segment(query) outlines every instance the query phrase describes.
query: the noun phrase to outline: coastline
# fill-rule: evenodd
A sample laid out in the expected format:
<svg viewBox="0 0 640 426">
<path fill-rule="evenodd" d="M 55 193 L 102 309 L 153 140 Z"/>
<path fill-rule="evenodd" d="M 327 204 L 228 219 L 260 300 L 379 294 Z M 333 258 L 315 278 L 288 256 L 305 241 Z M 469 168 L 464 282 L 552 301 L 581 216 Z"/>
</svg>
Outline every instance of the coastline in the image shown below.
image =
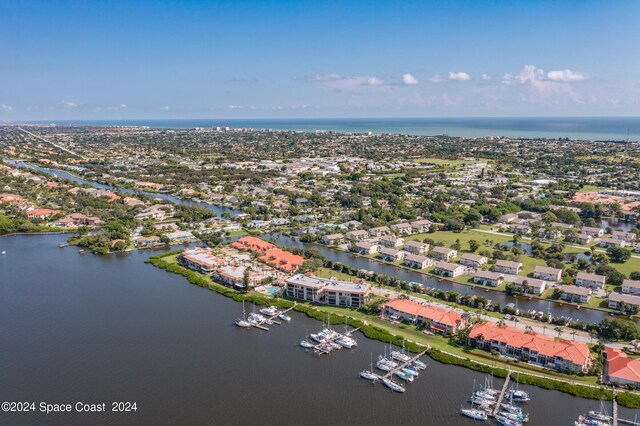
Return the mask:
<svg viewBox="0 0 640 426">
<path fill-rule="evenodd" d="M 282 308 L 291 308 L 319 321 L 329 319 L 329 324 L 343 324 L 346 320 L 351 327 L 362 327 L 360 331 L 368 338 L 405 347 L 408 351 L 417 353 L 432 345 L 428 341 L 429 337 L 423 334 L 420 343 L 401 335 L 400 330 L 389 331 L 393 328 L 391 323 L 380 326 L 379 321 L 373 326 L 366 321 L 375 319 L 367 315 L 365 320 L 356 318 L 347 310 L 341 310 L 339 315 L 334 311 L 306 303 L 295 303 L 291 300 L 273 297 L 256 293 L 242 293 L 215 282 L 210 277 L 187 269 L 175 262 L 169 263 L 164 258 L 176 255 L 183 250 L 176 250 L 152 256 L 144 262 L 166 271 L 184 276 L 190 283 L 233 299 L 237 302 L 247 301 L 260 305 L 269 303 Z M 524 366 L 510 360 L 492 359 L 493 364 L 508 367 L 521 383 L 554 390 L 589 399 L 613 399 L 613 393 L 604 386 L 567 380 L 573 376 L 564 375 L 556 377 L 542 371 L 531 373 L 523 370 Z M 493 371 L 497 377 L 506 377 L 507 369 L 502 368 L 503 376 L 494 366 L 457 354 L 431 347 L 427 353 L 436 361 L 448 364 L 463 366 L 473 370 L 488 373 Z M 625 391 L 622 395 L 626 395 L 619 403 L 630 408 L 640 408 L 640 393 Z M 523 375 L 528 379 L 522 380 Z"/>
</svg>

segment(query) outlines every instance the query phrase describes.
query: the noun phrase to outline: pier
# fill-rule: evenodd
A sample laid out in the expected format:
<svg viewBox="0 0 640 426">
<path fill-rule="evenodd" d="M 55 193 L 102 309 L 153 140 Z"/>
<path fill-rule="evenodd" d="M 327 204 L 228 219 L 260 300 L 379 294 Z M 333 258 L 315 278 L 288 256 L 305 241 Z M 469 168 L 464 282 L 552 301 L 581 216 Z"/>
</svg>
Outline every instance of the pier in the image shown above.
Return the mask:
<svg viewBox="0 0 640 426">
<path fill-rule="evenodd" d="M 264 326 L 264 324 L 274 324 L 279 325 L 282 323 L 279 321 L 275 320 L 279 315 L 288 313 L 290 311 L 295 308 L 295 303 L 294 306 L 286 309 L 282 311 L 278 311 L 276 314 L 266 318 L 264 320 L 257 323 L 250 323 L 252 327 L 254 327 L 265 331 L 269 331 L 268 327 Z"/>
<path fill-rule="evenodd" d="M 333 349 L 332 345 L 335 341 L 344 336 L 351 337 L 351 335 L 360 330 L 362 326 L 347 331 L 344 333 L 335 333 L 335 335 L 325 340 L 321 343 L 316 344 L 312 348 L 316 354 L 326 354 L 330 353 Z"/>
<path fill-rule="evenodd" d="M 379 378 L 379 380 L 386 379 L 390 378 L 392 375 L 406 367 L 412 364 L 417 360 L 426 354 L 430 348 L 429 345 L 426 350 L 423 351 L 411 358 L 407 361 L 399 363 L 398 367 L 394 368 L 390 371 L 385 374 L 381 376 L 377 375 Z"/>
<path fill-rule="evenodd" d="M 507 391 L 508 387 L 511 377 L 511 370 L 509 369 L 502 388 L 499 395 L 497 399 L 497 402 L 492 412 L 491 413 L 491 417 L 496 417 L 500 410 L 501 404 Z"/>
</svg>

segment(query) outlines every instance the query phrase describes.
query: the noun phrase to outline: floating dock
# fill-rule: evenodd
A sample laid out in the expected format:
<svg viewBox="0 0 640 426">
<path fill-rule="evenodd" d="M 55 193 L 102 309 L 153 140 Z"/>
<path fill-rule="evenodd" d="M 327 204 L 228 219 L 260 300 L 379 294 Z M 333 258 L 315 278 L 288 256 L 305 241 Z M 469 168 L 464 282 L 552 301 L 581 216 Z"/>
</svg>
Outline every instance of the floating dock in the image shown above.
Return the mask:
<svg viewBox="0 0 640 426">
<path fill-rule="evenodd" d="M 497 399 L 497 402 L 494 409 L 492 410 L 490 416 L 496 418 L 499 412 L 500 412 L 501 404 L 508 389 L 508 387 L 511 377 L 511 370 L 509 369 L 502 388 Z"/>
<path fill-rule="evenodd" d="M 280 315 L 285 314 L 294 309 L 295 305 L 294 306 L 286 309 L 282 311 L 278 311 L 276 314 L 266 318 L 264 320 L 257 323 L 250 323 L 252 327 L 254 327 L 265 331 L 269 331 L 268 327 L 264 326 L 264 324 L 268 324 L 270 325 L 272 324 L 279 325 L 282 323 L 281 322 L 274 319 Z"/>
</svg>

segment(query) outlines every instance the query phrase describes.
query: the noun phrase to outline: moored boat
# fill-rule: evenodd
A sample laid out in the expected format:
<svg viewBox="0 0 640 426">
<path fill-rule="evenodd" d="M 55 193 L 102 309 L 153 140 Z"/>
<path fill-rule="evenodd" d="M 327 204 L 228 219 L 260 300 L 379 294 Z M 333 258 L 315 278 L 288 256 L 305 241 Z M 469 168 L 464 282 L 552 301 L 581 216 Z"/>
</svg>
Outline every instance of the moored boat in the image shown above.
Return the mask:
<svg viewBox="0 0 640 426">
<path fill-rule="evenodd" d="M 367 370 L 365 370 L 360 373 L 360 377 L 371 381 L 376 381 L 378 380 L 378 376 L 372 372 Z"/>
<path fill-rule="evenodd" d="M 313 348 L 314 346 L 313 344 L 305 339 L 300 342 L 299 345 L 304 348 Z"/>
<path fill-rule="evenodd" d="M 383 378 L 383 382 L 387 387 L 396 392 L 403 393 L 405 392 L 405 388 L 401 385 L 389 379 L 385 378 Z"/>
<path fill-rule="evenodd" d="M 481 420 L 483 421 L 488 419 L 488 415 L 485 411 L 473 408 L 469 408 L 465 409 L 464 408 L 459 411 L 465 416 L 471 418 L 475 420 Z"/>
</svg>

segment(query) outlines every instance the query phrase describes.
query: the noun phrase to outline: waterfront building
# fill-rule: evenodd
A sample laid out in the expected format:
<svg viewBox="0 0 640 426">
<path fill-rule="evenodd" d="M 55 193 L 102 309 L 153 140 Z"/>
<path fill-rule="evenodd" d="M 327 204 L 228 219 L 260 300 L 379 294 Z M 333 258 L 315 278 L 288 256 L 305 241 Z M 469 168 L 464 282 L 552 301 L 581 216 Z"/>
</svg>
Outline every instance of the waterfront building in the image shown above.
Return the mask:
<svg viewBox="0 0 640 426">
<path fill-rule="evenodd" d="M 425 325 L 430 329 L 437 332 L 448 334 L 454 333 L 465 326 L 465 322 L 461 316 L 455 312 L 432 306 L 423 304 L 407 299 L 398 298 L 389 301 L 384 305 L 383 314 L 388 318 L 395 319 L 417 325 Z"/>
<path fill-rule="evenodd" d="M 355 249 L 357 253 L 365 255 L 369 255 L 373 254 L 378 253 L 380 247 L 378 244 L 369 242 L 359 242 L 355 244 Z"/>
<path fill-rule="evenodd" d="M 608 307 L 612 309 L 620 309 L 623 307 L 632 307 L 639 311 L 640 307 L 640 296 L 612 292 L 609 294 L 608 303 Z"/>
<path fill-rule="evenodd" d="M 430 258 L 422 255 L 418 255 L 410 253 L 405 256 L 404 260 L 404 264 L 409 267 L 419 269 L 423 269 L 433 265 L 433 260 Z"/>
<path fill-rule="evenodd" d="M 606 279 L 606 276 L 599 275 L 595 274 L 582 272 L 578 272 L 577 274 L 575 283 L 577 286 L 601 289 L 605 283 Z"/>
<path fill-rule="evenodd" d="M 398 250 L 391 248 L 383 247 L 378 252 L 378 257 L 384 260 L 389 262 L 393 262 L 404 259 L 406 252 Z"/>
<path fill-rule="evenodd" d="M 331 245 L 335 245 L 342 244 L 344 241 L 345 237 L 344 235 L 340 233 L 335 233 L 337 234 L 331 234 L 323 236 L 321 240 L 324 244 Z"/>
<path fill-rule="evenodd" d="M 495 272 L 480 270 L 478 270 L 475 274 L 473 278 L 474 283 L 496 287 L 502 282 L 504 278 L 502 274 Z"/>
<path fill-rule="evenodd" d="M 587 344 L 575 341 L 561 340 L 556 341 L 553 336 L 547 336 L 514 328 L 506 325 L 499 326 L 489 321 L 473 326 L 468 336 L 478 347 L 488 350 L 495 350 L 506 356 L 515 358 L 546 368 L 567 372 L 586 372 L 591 364 L 589 348 Z"/>
<path fill-rule="evenodd" d="M 523 290 L 525 293 L 529 293 L 538 295 L 542 294 L 545 290 L 547 285 L 546 281 L 538 279 L 516 275 L 510 279 L 513 284 L 519 289 Z"/>
<path fill-rule="evenodd" d="M 213 273 L 217 267 L 223 263 L 223 260 L 215 255 L 212 249 L 197 247 L 192 249 L 185 249 L 178 257 L 178 262 L 187 268 L 201 273 L 208 274 Z"/>
<path fill-rule="evenodd" d="M 640 359 L 629 358 L 625 352 L 619 349 L 606 346 L 604 352 L 605 363 L 604 363 L 603 382 L 612 384 L 625 385 L 631 385 L 640 386 Z"/>
<path fill-rule="evenodd" d="M 449 277 L 456 277 L 465 273 L 465 269 L 462 265 L 445 262 L 437 261 L 439 262 L 435 262 L 435 266 L 434 273 L 438 275 Z"/>
<path fill-rule="evenodd" d="M 370 296 L 371 286 L 364 282 L 352 282 L 320 278 L 315 276 L 302 274 L 298 274 L 285 280 L 286 286 L 286 293 L 288 297 L 334 306 L 351 307 L 358 308 L 364 305 Z"/>
<path fill-rule="evenodd" d="M 589 287 L 581 287 L 569 285 L 563 285 L 558 288 L 562 291 L 560 299 L 564 300 L 577 303 L 587 303 L 591 297 L 592 291 Z"/>
</svg>

